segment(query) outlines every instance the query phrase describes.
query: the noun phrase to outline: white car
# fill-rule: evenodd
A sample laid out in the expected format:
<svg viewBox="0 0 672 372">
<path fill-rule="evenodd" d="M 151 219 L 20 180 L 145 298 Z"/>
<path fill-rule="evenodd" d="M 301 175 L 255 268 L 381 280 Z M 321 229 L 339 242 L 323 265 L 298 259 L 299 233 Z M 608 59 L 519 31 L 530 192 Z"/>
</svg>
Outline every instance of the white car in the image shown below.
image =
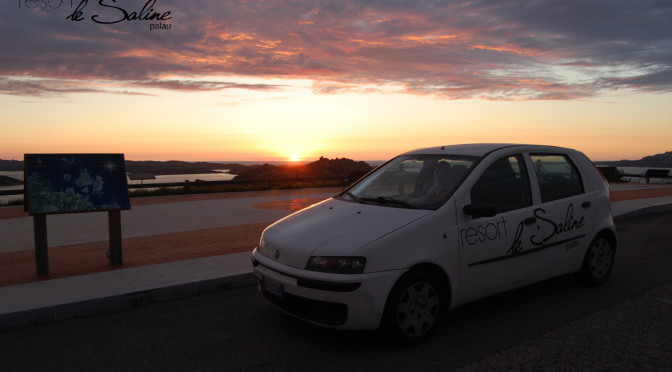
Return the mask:
<svg viewBox="0 0 672 372">
<path fill-rule="evenodd" d="M 287 313 L 315 324 L 342 329 L 382 329 L 402 343 L 418 343 L 430 338 L 445 310 L 490 295 L 563 274 L 576 273 L 582 282 L 589 285 L 602 284 L 613 268 L 616 238 L 607 183 L 589 159 L 579 151 L 550 146 L 503 144 L 469 144 L 420 149 L 399 155 L 373 171 L 340 194 L 279 220 L 264 231 L 252 258 L 261 293 L 272 303 Z"/>
</svg>

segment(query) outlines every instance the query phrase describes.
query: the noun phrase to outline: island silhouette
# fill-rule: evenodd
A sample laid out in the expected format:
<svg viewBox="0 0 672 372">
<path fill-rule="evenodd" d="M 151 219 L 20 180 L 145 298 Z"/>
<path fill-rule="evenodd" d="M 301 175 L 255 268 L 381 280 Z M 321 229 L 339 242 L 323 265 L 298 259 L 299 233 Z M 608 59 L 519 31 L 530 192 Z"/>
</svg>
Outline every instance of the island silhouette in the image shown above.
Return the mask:
<svg viewBox="0 0 672 372">
<path fill-rule="evenodd" d="M 143 174 L 164 175 L 221 173 L 223 169 L 228 173 L 236 176 L 233 180 L 276 180 L 298 178 L 318 178 L 323 177 L 358 178 L 374 168 L 364 161 L 357 161 L 347 158 L 341 158 L 329 159 L 321 156 L 318 160 L 304 164 L 260 164 L 246 165 L 234 162 L 193 162 L 172 160 L 168 161 L 140 161 L 126 160 L 126 170 L 128 174 Z M 644 157 L 638 160 L 596 161 L 595 163 L 605 166 L 664 168 L 672 168 L 672 151 Z M 17 160 L 0 160 L 0 171 L 23 171 L 23 161 Z M 0 176 L 0 186 L 13 186 L 23 184 L 20 180 L 5 176 Z"/>
</svg>

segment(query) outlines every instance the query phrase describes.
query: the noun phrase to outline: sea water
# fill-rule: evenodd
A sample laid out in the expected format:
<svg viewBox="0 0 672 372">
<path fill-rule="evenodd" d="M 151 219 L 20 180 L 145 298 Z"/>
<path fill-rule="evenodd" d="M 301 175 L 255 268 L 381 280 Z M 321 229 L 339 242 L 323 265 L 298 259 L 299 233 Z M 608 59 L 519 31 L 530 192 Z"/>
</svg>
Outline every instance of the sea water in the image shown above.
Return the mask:
<svg viewBox="0 0 672 372">
<path fill-rule="evenodd" d="M 194 182 L 198 180 L 203 181 L 226 181 L 231 180 L 236 176 L 232 174 L 226 173 L 229 170 L 224 169 L 222 170 L 214 170 L 220 173 L 188 174 L 166 175 L 155 175 L 156 179 L 140 180 L 127 180 L 129 185 L 136 185 L 143 184 L 147 185 L 152 184 L 167 183 Z M 0 175 L 17 179 L 23 181 L 24 173 L 23 171 L 0 171 Z M 0 201 L 4 202 L 23 199 L 23 194 L 16 194 L 14 195 L 0 195 Z M 23 185 L 17 185 L 15 186 L 0 186 L 0 190 L 23 190 Z"/>
<path fill-rule="evenodd" d="M 225 172 L 229 170 L 214 170 L 220 173 L 191 174 L 165 175 L 155 175 L 156 179 L 136 180 L 128 180 L 128 185 L 141 184 L 172 183 L 184 182 L 188 181 L 193 183 L 197 180 L 204 181 L 226 181 L 231 180 L 236 176 Z"/>
</svg>

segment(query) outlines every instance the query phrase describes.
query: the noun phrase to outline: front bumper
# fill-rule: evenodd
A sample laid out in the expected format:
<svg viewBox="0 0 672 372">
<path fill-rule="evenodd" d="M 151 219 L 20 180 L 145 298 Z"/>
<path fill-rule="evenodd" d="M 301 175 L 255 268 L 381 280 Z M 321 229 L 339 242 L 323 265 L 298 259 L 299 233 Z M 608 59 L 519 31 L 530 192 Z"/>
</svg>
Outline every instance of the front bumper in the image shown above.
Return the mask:
<svg viewBox="0 0 672 372">
<path fill-rule="evenodd" d="M 296 268 L 281 264 L 262 255 L 256 249 L 252 256 L 254 267 L 254 272 L 259 284 L 259 290 L 271 303 L 288 314 L 312 323 L 333 328 L 350 329 L 378 329 L 389 291 L 405 270 L 397 270 L 373 273 L 357 274 L 336 274 L 311 271 Z"/>
</svg>

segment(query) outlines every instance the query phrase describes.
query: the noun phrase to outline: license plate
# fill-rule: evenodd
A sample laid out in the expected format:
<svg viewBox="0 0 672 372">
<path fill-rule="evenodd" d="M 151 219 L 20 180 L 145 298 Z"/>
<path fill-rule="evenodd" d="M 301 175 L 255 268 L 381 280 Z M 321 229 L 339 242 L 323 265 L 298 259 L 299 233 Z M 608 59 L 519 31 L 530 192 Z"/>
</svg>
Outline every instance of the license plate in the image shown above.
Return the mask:
<svg viewBox="0 0 672 372">
<path fill-rule="evenodd" d="M 261 282 L 262 288 L 266 291 L 279 297 L 284 297 L 285 292 L 283 284 L 280 283 L 274 280 L 267 277 L 263 276 Z"/>
</svg>

